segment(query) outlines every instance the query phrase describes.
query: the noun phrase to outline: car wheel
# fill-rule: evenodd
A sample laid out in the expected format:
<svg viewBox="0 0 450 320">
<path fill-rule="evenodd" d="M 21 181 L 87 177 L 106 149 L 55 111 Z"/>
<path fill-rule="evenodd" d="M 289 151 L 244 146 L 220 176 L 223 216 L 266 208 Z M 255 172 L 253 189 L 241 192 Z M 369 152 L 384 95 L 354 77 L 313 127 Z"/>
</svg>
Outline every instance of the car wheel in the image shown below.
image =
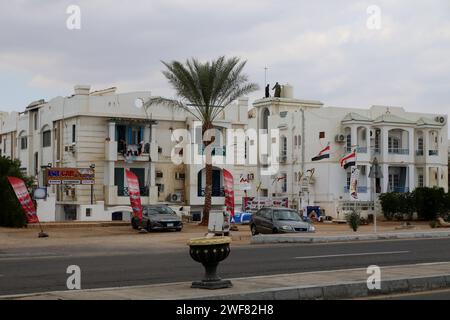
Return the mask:
<svg viewBox="0 0 450 320">
<path fill-rule="evenodd" d="M 177 228 L 176 231 L 179 232 L 183 229 L 181 228 Z"/>
<path fill-rule="evenodd" d="M 147 223 L 147 224 L 146 228 L 148 232 L 151 232 L 152 230 L 151 225 L 149 220 Z"/>
<path fill-rule="evenodd" d="M 138 226 L 135 220 L 136 219 L 132 219 L 131 221 L 131 225 L 134 230 L 137 230 L 138 228 Z"/>
<path fill-rule="evenodd" d="M 277 234 L 278 233 L 278 229 L 277 228 L 273 228 L 272 232 L 273 234 Z"/>
<path fill-rule="evenodd" d="M 258 234 L 259 234 L 257 230 L 256 225 L 252 224 L 250 228 L 251 230 L 251 234 L 254 236 Z"/>
</svg>

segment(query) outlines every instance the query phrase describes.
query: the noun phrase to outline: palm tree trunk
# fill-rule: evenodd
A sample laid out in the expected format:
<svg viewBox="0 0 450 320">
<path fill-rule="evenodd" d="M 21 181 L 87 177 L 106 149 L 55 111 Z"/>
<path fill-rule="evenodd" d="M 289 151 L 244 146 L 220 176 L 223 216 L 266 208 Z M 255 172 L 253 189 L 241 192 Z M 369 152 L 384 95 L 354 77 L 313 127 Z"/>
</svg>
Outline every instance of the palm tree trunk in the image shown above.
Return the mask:
<svg viewBox="0 0 450 320">
<path fill-rule="evenodd" d="M 205 192 L 204 194 L 205 198 L 202 221 L 199 224 L 203 226 L 207 226 L 209 222 L 209 215 L 212 205 L 212 152 L 209 150 L 207 150 L 207 146 L 209 146 L 213 141 L 202 141 L 204 146 L 206 163 L 205 168 L 205 174 L 206 178 L 205 185 Z M 208 122 L 203 124 L 202 129 L 202 137 L 204 137 L 206 131 L 213 128 L 212 122 Z"/>
</svg>

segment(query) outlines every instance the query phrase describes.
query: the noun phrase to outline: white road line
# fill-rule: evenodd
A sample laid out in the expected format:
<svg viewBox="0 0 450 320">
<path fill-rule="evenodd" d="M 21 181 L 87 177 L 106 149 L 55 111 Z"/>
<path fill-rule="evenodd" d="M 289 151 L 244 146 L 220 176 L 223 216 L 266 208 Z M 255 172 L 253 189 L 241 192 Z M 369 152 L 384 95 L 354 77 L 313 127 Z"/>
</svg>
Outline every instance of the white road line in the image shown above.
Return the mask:
<svg viewBox="0 0 450 320">
<path fill-rule="evenodd" d="M 392 251 L 390 252 L 374 252 L 362 253 L 344 254 L 326 255 L 314 256 L 294 257 L 294 259 L 311 259 L 326 258 L 339 257 L 358 256 L 380 255 L 399 254 L 403 254 L 411 252 L 409 251 Z"/>
</svg>

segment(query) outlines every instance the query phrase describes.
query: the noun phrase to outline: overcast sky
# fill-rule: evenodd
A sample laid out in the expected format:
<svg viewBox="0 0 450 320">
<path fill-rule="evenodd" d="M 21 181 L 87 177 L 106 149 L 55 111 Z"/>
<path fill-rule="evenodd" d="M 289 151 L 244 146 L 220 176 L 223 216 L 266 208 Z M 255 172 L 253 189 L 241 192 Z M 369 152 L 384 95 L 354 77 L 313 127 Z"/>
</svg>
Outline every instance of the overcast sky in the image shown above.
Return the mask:
<svg viewBox="0 0 450 320">
<path fill-rule="evenodd" d="M 154 95 L 174 96 L 162 74 L 161 60 L 185 59 L 194 56 L 200 59 L 211 59 L 221 55 L 236 55 L 248 61 L 246 70 L 251 80 L 260 84 L 261 91 L 251 96 L 251 100 L 263 96 L 264 66 L 268 66 L 268 81 L 293 84 L 296 98 L 320 100 L 328 106 L 338 106 L 368 108 L 374 104 L 401 106 L 410 111 L 450 113 L 450 0 L 388 0 L 356 1 L 344 0 L 290 1 L 242 0 L 238 1 L 214 0 L 135 0 L 131 1 L 89 0 L 70 1 L 58 0 L 0 0 L 0 111 L 23 110 L 29 102 L 42 98 L 48 99 L 58 95 L 71 95 L 74 84 L 91 84 L 94 90 L 114 86 L 120 91 L 150 90 Z M 81 10 L 81 30 L 69 30 L 65 24 L 69 16 L 66 12 L 68 5 L 78 5 Z M 381 9 L 381 30 L 367 28 L 367 7 L 375 5 Z"/>
</svg>

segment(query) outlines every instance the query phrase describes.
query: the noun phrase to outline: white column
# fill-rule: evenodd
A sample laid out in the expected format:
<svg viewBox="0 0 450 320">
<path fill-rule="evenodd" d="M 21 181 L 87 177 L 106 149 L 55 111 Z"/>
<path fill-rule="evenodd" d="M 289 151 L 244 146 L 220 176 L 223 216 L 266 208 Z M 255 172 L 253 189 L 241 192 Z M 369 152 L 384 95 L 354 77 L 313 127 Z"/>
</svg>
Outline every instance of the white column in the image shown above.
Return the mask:
<svg viewBox="0 0 450 320">
<path fill-rule="evenodd" d="M 382 183 L 381 188 L 381 193 L 385 193 L 388 191 L 389 173 L 389 168 L 388 164 L 384 164 L 380 167 L 382 167 L 383 178 L 381 182 Z"/>
<path fill-rule="evenodd" d="M 115 141 L 115 130 L 116 124 L 113 122 L 109 122 L 108 125 L 108 135 L 111 140 L 111 141 Z"/>
<path fill-rule="evenodd" d="M 411 193 L 415 188 L 415 183 L 416 179 L 415 177 L 416 175 L 415 170 L 415 166 L 413 165 L 409 165 L 408 168 L 409 190 Z"/>
<path fill-rule="evenodd" d="M 352 125 L 351 128 L 351 143 L 352 147 L 356 146 L 357 144 L 357 127 L 356 125 Z"/>
<path fill-rule="evenodd" d="M 414 130 L 415 129 L 411 128 L 409 129 L 408 130 L 408 141 L 409 155 L 410 161 L 414 161 L 415 154 L 414 145 L 415 147 L 414 138 L 415 140 Z"/>
<path fill-rule="evenodd" d="M 381 130 L 381 149 L 382 161 L 385 162 L 387 161 L 388 157 L 388 128 L 384 127 Z"/>
</svg>

